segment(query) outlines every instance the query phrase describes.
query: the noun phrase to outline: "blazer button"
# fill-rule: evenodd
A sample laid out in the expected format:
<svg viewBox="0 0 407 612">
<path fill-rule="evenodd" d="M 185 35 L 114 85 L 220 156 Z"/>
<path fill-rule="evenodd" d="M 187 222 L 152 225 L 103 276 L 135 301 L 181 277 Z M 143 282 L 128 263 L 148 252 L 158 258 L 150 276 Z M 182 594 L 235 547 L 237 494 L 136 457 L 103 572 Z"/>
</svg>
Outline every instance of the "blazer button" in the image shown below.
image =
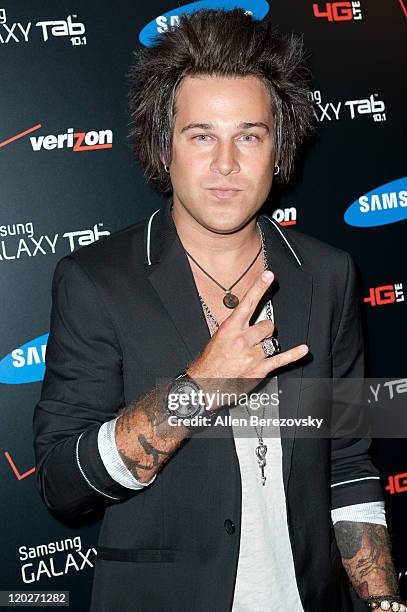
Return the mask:
<svg viewBox="0 0 407 612">
<path fill-rule="evenodd" d="M 229 519 L 227 519 L 224 521 L 224 525 L 226 532 L 230 535 L 232 535 L 235 531 L 235 525 L 233 521 Z"/>
</svg>

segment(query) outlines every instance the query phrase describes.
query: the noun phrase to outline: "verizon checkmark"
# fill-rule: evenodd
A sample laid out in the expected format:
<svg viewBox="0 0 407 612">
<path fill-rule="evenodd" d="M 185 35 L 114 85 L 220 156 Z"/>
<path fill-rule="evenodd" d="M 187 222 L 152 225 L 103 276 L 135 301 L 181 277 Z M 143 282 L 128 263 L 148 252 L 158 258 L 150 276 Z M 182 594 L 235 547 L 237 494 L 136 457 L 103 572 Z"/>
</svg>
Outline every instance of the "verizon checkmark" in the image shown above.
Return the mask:
<svg viewBox="0 0 407 612">
<path fill-rule="evenodd" d="M 1 148 L 9 144 L 14 141 L 23 137 L 30 133 L 31 133 L 41 128 L 43 126 L 40 124 L 38 124 L 24 131 L 1 142 L 0 143 L 0 148 Z"/>
<path fill-rule="evenodd" d="M 12 469 L 16 477 L 19 481 L 25 478 L 31 474 L 35 471 L 35 467 L 32 468 L 23 473 L 20 474 L 20 473 L 12 459 L 10 455 L 6 450 L 4 454 Z"/>
</svg>

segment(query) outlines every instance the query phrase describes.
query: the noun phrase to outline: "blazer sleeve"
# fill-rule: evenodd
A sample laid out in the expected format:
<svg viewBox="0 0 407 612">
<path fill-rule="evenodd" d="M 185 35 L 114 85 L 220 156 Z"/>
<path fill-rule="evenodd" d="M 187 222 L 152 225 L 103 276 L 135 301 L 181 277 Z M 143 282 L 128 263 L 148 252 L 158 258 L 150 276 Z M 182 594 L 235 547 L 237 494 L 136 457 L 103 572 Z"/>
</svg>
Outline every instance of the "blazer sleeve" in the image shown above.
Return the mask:
<svg viewBox="0 0 407 612">
<path fill-rule="evenodd" d="M 345 431 L 347 415 L 349 416 L 350 432 L 353 420 L 355 424 L 361 414 L 358 409 L 355 394 L 361 393 L 364 370 L 364 347 L 360 307 L 360 299 L 356 277 L 355 266 L 350 256 L 346 253 L 346 268 L 344 274 L 346 280 L 343 296 L 342 312 L 333 345 L 333 373 L 334 381 L 333 406 L 333 422 L 342 424 L 336 432 Z M 331 439 L 331 509 L 357 504 L 383 500 L 383 496 L 379 472 L 370 455 L 371 438 L 366 435 L 362 437 L 340 436 Z M 356 425 L 355 431 L 362 431 Z"/>
<path fill-rule="evenodd" d="M 42 498 L 49 509 L 62 519 L 71 519 L 122 501 L 138 493 L 117 483 L 106 470 L 98 449 L 98 434 L 101 424 L 115 417 L 118 410 L 124 403 L 121 350 L 114 324 L 101 294 L 93 281 L 75 258 L 69 255 L 58 261 L 52 280 L 52 303 L 50 329 L 45 358 L 46 368 L 40 399 L 34 410 L 33 423 L 36 466 L 36 481 Z"/>
</svg>

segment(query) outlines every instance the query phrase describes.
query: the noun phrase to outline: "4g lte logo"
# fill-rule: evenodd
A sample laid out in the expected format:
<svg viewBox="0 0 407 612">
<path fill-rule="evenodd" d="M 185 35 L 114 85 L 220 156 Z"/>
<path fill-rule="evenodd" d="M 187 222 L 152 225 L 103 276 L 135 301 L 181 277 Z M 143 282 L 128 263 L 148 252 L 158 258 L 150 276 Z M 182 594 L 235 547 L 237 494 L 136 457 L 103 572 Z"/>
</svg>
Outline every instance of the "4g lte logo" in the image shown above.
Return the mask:
<svg viewBox="0 0 407 612">
<path fill-rule="evenodd" d="M 388 483 L 384 490 L 388 491 L 391 494 L 407 492 L 407 472 L 405 473 L 401 473 L 394 475 L 390 475 L 388 478 Z"/>
<path fill-rule="evenodd" d="M 334 2 L 329 2 L 325 3 L 325 8 L 321 9 L 318 3 L 313 3 L 313 13 L 315 18 L 325 18 L 330 22 L 334 22 L 358 20 L 362 20 L 362 14 L 360 6 L 360 1 L 354 1 Z"/>
<path fill-rule="evenodd" d="M 370 303 L 372 307 L 389 304 L 396 302 L 403 302 L 404 300 L 403 286 L 401 282 L 393 285 L 385 285 L 369 289 L 369 296 L 364 298 L 363 301 L 366 303 Z"/>
</svg>

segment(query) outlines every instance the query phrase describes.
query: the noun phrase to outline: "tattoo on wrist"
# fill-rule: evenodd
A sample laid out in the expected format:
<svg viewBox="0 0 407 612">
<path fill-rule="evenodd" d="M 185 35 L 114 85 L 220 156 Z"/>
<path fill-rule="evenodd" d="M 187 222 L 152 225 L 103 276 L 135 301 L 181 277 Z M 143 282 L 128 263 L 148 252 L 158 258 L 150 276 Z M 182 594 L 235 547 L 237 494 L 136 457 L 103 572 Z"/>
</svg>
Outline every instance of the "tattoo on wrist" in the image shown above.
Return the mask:
<svg viewBox="0 0 407 612">
<path fill-rule="evenodd" d="M 160 465 L 160 456 L 163 457 L 168 458 L 171 453 L 155 448 L 152 444 L 147 441 L 143 434 L 140 434 L 137 439 L 147 455 L 151 455 L 153 461 L 149 464 L 144 464 L 128 456 L 123 449 L 117 449 L 123 461 L 126 466 L 136 479 L 140 479 L 140 475 L 139 470 L 150 471 L 156 468 Z"/>
<path fill-rule="evenodd" d="M 175 429 L 168 427 L 168 416 L 166 410 L 166 396 L 165 387 L 151 391 L 135 404 L 131 404 L 121 409 L 118 413 L 119 418 L 116 424 L 116 441 L 119 435 L 121 442 L 117 446 L 120 457 L 127 468 L 137 480 L 141 481 L 143 472 L 157 472 L 161 465 L 166 462 L 179 443 L 174 437 Z"/>
<path fill-rule="evenodd" d="M 340 521 L 334 526 L 338 547 L 341 554 L 343 564 L 356 591 L 360 597 L 366 597 L 371 593 L 379 593 L 384 591 L 396 595 L 398 594 L 398 585 L 391 554 L 391 545 L 387 529 L 384 525 L 349 521 Z"/>
</svg>

